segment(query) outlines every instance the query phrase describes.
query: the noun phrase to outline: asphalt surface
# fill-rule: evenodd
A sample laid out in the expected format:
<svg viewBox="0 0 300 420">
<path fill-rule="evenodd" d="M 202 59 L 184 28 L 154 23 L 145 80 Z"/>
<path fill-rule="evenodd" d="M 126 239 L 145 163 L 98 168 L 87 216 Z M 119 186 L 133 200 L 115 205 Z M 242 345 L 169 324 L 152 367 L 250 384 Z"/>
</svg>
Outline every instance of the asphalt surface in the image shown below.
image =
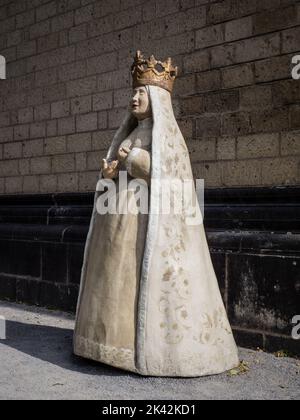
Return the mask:
<svg viewBox="0 0 300 420">
<path fill-rule="evenodd" d="M 0 302 L 0 315 L 6 319 L 6 340 L 0 340 L 0 400 L 39 400 L 43 399 L 50 400 L 60 399 L 69 400 L 130 400 L 179 399 L 212 400 L 300 400 L 300 361 L 296 359 L 280 358 L 266 353 L 240 349 L 240 358 L 245 361 L 245 373 L 233 372 L 211 377 L 191 379 L 147 378 L 121 371 L 105 365 L 76 357 L 72 353 L 72 339 L 74 319 L 71 315 L 28 306 Z"/>
</svg>

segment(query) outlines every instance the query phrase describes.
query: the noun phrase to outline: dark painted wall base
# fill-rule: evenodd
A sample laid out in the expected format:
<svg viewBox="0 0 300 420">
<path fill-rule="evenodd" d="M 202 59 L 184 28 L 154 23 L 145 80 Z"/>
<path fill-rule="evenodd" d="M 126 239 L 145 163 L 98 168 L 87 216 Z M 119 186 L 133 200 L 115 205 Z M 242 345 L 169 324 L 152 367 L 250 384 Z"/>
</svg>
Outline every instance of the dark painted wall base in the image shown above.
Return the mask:
<svg viewBox="0 0 300 420">
<path fill-rule="evenodd" d="M 293 354 L 300 355 L 300 341 L 292 339 L 292 318 L 300 312 L 300 188 L 211 190 L 206 192 L 206 228 L 214 264 L 227 310 L 238 342 L 241 346 L 265 349 L 269 351 L 286 350 Z M 0 196 L 0 299 L 4 299 L 74 312 L 76 307 L 85 240 L 87 235 L 93 200 L 93 194 L 60 194 L 62 195 Z"/>
</svg>

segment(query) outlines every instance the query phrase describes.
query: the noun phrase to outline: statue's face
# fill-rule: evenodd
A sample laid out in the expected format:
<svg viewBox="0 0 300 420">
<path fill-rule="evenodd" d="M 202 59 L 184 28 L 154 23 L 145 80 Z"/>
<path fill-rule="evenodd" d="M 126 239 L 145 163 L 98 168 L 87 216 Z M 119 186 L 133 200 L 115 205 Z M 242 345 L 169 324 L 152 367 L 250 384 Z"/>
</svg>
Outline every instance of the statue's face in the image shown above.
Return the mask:
<svg viewBox="0 0 300 420">
<path fill-rule="evenodd" d="M 138 120 L 142 120 L 148 118 L 150 118 L 152 115 L 151 105 L 148 93 L 146 87 L 138 87 L 133 90 L 133 94 L 131 102 L 131 107 L 132 113 Z"/>
</svg>

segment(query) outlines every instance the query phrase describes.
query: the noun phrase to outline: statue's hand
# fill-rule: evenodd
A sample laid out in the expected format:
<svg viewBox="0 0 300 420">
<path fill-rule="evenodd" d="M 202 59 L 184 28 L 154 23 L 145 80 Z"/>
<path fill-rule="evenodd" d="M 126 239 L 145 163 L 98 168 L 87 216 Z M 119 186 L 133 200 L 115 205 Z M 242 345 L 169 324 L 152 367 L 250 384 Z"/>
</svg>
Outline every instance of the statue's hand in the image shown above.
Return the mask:
<svg viewBox="0 0 300 420">
<path fill-rule="evenodd" d="M 120 162 L 124 162 L 127 158 L 130 152 L 131 151 L 129 147 L 123 147 L 119 149 L 118 154 L 118 158 Z"/>
<path fill-rule="evenodd" d="M 110 163 L 109 164 L 105 158 L 104 160 L 103 158 L 101 167 L 102 171 L 103 177 L 107 179 L 113 179 L 117 177 L 119 172 L 118 166 L 120 161 L 116 160 Z"/>
</svg>

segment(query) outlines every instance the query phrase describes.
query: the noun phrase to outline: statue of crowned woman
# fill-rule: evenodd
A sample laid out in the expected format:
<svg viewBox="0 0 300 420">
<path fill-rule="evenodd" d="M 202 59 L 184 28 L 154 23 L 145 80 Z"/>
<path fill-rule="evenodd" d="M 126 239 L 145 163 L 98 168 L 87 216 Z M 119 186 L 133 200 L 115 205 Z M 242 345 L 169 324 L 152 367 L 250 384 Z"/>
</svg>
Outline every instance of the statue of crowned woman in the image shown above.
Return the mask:
<svg viewBox="0 0 300 420">
<path fill-rule="evenodd" d="M 95 201 L 84 257 L 74 336 L 74 351 L 77 355 L 129 371 L 148 376 L 194 377 L 218 374 L 236 367 L 239 363 L 237 348 L 227 316 L 212 263 L 203 223 L 189 223 L 191 214 L 184 208 L 182 212 L 173 211 L 174 200 L 170 199 L 170 212 L 161 212 L 161 184 L 177 179 L 183 182 L 190 181 L 194 187 L 190 192 L 191 201 L 196 194 L 188 149 L 173 112 L 171 96 L 177 72 L 170 58 L 165 62 L 157 61 L 153 56 L 146 60 L 138 51 L 132 67 L 133 91 L 128 112 L 114 138 L 107 156 L 103 161 L 100 179 L 119 184 L 121 174 L 126 172 L 129 180 L 139 180 L 149 194 L 148 212 L 126 211 L 99 213 L 97 203 L 103 192 L 96 190 Z M 115 199 L 120 209 L 128 198 L 132 210 L 138 210 L 135 186 L 117 191 Z"/>
</svg>

